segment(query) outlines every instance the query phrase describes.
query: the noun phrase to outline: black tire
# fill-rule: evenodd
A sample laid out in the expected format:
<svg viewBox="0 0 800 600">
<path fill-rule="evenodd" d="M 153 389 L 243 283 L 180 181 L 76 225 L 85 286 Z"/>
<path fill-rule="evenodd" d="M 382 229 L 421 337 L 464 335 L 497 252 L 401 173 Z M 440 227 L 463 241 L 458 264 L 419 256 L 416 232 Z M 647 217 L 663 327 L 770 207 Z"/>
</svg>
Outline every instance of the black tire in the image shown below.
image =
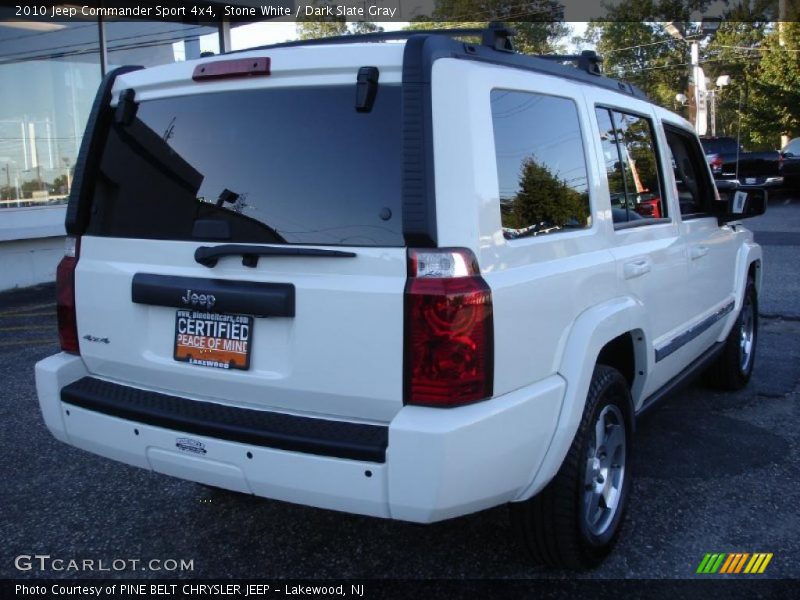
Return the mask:
<svg viewBox="0 0 800 600">
<path fill-rule="evenodd" d="M 561 467 L 555 477 L 539 494 L 524 502 L 514 503 L 510 506 L 511 523 L 526 550 L 536 563 L 558 568 L 581 570 L 595 567 L 609 554 L 617 539 L 627 506 L 631 483 L 631 464 L 633 433 L 630 394 L 627 382 L 617 370 L 603 365 L 597 365 L 593 374 L 582 419 L 575 437 Z M 588 516 L 589 496 L 602 483 L 593 458 L 601 454 L 595 444 L 597 424 L 601 415 L 614 417 L 624 434 L 622 452 L 621 468 L 607 470 L 606 481 L 618 481 L 617 502 L 611 514 L 606 515 L 602 523 L 591 523 Z M 591 464 L 595 465 L 595 470 L 586 474 Z M 609 432 L 611 427 L 604 427 L 604 432 Z M 587 474 L 593 483 L 587 483 Z"/>
<path fill-rule="evenodd" d="M 752 279 L 748 279 L 745 291 L 742 307 L 738 317 L 725 342 L 721 354 L 711 366 L 707 373 L 707 380 L 712 386 L 722 390 L 735 391 L 742 389 L 747 385 L 751 377 L 755 360 L 755 354 L 758 336 L 758 302 L 756 288 Z M 752 324 L 752 335 L 750 339 L 749 359 L 745 361 L 745 345 L 741 341 Z"/>
</svg>

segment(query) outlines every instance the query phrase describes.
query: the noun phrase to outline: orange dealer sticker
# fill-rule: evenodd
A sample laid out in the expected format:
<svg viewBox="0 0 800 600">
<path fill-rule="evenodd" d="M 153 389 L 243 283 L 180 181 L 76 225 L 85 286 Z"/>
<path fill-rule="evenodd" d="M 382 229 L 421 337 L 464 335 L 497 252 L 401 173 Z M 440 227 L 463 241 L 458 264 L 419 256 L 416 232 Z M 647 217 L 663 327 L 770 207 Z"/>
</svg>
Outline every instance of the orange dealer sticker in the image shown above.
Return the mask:
<svg viewBox="0 0 800 600">
<path fill-rule="evenodd" d="M 174 359 L 196 365 L 226 369 L 238 369 L 245 370 L 249 369 L 253 321 L 252 316 L 221 314 L 178 309 L 176 313 L 175 330 Z"/>
</svg>

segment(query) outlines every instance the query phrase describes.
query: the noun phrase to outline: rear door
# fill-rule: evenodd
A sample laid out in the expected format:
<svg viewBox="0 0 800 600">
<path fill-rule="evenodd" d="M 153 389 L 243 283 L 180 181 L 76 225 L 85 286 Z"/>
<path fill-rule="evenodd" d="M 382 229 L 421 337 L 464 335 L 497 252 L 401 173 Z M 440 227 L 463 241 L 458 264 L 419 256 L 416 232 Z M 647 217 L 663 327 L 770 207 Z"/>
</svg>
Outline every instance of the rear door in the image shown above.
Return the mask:
<svg viewBox="0 0 800 600">
<path fill-rule="evenodd" d="M 355 67 L 349 84 L 292 85 L 163 96 L 139 102 L 130 114 L 113 122 L 102 155 L 87 232 L 82 238 L 76 277 L 76 297 L 81 353 L 90 372 L 100 377 L 185 396 L 254 407 L 381 421 L 389 420 L 402 405 L 403 291 L 406 278 L 406 259 L 400 214 L 400 86 L 383 83 L 370 111 L 356 111 Z"/>
</svg>

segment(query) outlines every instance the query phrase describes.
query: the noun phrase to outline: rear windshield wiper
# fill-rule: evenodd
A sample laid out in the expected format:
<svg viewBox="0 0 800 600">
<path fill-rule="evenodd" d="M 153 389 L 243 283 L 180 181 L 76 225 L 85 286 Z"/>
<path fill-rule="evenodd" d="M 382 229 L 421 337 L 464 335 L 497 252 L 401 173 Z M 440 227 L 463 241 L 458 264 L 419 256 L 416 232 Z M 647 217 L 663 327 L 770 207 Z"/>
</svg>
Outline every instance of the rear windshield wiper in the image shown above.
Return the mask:
<svg viewBox="0 0 800 600">
<path fill-rule="evenodd" d="M 294 248 L 290 247 L 282 248 L 254 245 L 232 244 L 226 244 L 215 246 L 202 246 L 197 248 L 194 255 L 196 262 L 207 267 L 214 267 L 220 257 L 235 255 L 242 255 L 242 265 L 252 268 L 256 267 L 260 256 L 288 256 L 349 258 L 356 257 L 356 253 L 350 252 L 324 249 L 304 248 Z"/>
</svg>

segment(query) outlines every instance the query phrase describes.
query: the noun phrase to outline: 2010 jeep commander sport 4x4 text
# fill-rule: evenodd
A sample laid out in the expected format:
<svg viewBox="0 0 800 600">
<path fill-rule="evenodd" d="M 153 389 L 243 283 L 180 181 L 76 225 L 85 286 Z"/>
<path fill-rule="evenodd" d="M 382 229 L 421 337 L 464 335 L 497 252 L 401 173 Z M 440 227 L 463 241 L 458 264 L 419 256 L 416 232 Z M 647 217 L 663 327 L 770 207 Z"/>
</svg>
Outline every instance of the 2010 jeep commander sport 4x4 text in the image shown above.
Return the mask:
<svg viewBox="0 0 800 600">
<path fill-rule="evenodd" d="M 44 420 L 56 439 L 99 455 L 203 484 L 317 507 L 424 523 L 447 519 L 509 502 L 514 529 L 537 561 L 580 569 L 600 563 L 615 541 L 630 493 L 635 416 L 700 371 L 728 390 L 745 386 L 753 369 L 762 252 L 738 220 L 765 211 L 764 192 L 716 189 L 701 146 L 687 121 L 650 103 L 636 88 L 600 75 L 597 55 L 533 57 L 512 52 L 507 28 L 496 24 L 472 38 L 458 32 L 408 32 L 285 44 L 147 69 L 124 67 L 108 74 L 99 91 L 84 139 L 67 212 L 68 250 L 58 269 L 58 317 L 62 352 L 36 364 L 36 383 Z"/>
</svg>

